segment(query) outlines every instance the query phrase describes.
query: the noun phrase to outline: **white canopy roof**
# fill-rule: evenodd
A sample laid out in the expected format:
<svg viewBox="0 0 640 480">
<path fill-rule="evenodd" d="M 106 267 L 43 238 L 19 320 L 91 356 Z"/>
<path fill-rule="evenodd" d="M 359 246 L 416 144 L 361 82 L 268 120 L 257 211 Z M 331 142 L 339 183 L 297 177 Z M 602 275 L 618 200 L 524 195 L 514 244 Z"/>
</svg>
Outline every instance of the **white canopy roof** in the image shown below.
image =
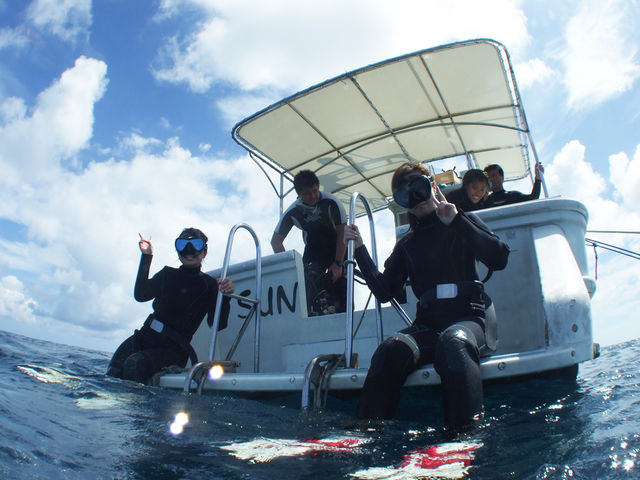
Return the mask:
<svg viewBox="0 0 640 480">
<path fill-rule="evenodd" d="M 266 163 L 290 180 L 300 170 L 309 169 L 317 173 L 323 190 L 334 193 L 348 206 L 353 191 L 363 193 L 374 210 L 385 207 L 391 194 L 390 181 L 394 170 L 405 161 L 430 162 L 465 155 L 468 168 L 482 168 L 493 163 L 501 164 L 507 181 L 529 176 L 529 132 L 507 52 L 502 44 L 489 40 L 473 40 L 430 49 L 392 59 L 347 73 L 289 97 L 249 117 L 234 127 L 233 138 L 256 158 Z"/>
</svg>

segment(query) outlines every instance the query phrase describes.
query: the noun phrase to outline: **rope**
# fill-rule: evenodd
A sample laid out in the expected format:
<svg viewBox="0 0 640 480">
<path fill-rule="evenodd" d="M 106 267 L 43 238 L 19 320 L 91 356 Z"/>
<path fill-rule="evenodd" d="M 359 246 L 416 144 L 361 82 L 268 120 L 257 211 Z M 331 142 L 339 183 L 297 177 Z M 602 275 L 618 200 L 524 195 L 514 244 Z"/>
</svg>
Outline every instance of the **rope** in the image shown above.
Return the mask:
<svg viewBox="0 0 640 480">
<path fill-rule="evenodd" d="M 588 246 L 592 246 L 594 251 L 595 259 L 594 272 L 595 270 L 595 279 L 597 282 L 597 274 L 598 260 L 597 247 L 598 247 L 635 259 L 640 260 L 640 253 L 636 252 L 603 242 L 594 240 L 589 238 L 585 238 L 585 241 Z M 640 233 L 640 232 L 633 232 L 611 231 L 590 231 L 596 233 Z"/>
</svg>

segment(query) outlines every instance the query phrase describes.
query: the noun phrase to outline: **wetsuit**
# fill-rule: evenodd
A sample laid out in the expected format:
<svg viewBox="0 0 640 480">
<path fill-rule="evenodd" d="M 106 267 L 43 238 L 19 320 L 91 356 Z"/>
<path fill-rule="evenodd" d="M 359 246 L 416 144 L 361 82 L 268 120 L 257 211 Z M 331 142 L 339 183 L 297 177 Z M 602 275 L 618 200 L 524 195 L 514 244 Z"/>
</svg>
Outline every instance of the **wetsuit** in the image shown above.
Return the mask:
<svg viewBox="0 0 640 480">
<path fill-rule="evenodd" d="M 507 245 L 500 241 L 476 215 L 459 212 L 449 226 L 442 223 L 434 212 L 418 222 L 409 234 L 398 241 L 386 262 L 384 273 L 379 273 L 364 246 L 357 248 L 354 256 L 372 292 L 382 302 L 399 297 L 408 276 L 415 296 L 419 299 L 414 324 L 387 339 L 375 350 L 363 388 L 357 412 L 359 418 L 391 418 L 395 415 L 401 388 L 409 374 L 423 364 L 432 363 L 441 378 L 446 425 L 454 427 L 466 424 L 482 409 L 482 381 L 479 364 L 480 351 L 485 345 L 485 328 L 484 309 L 488 302 L 476 270 L 477 259 L 493 270 L 503 269 L 506 265 L 509 252 Z M 457 295 L 453 296 L 452 284 L 456 285 Z"/>
<path fill-rule="evenodd" d="M 463 211 L 468 212 L 486 208 L 485 201 L 481 200 L 481 201 L 475 204 L 470 200 L 464 187 L 461 187 L 455 190 L 454 190 L 446 195 L 447 200 L 451 203 L 455 204 L 457 208 Z"/>
<path fill-rule="evenodd" d="M 107 371 L 108 375 L 144 383 L 148 383 L 152 376 L 163 368 L 171 365 L 186 366 L 187 359 L 197 360 L 189 342 L 206 314 L 209 327 L 212 325 L 218 290 L 217 281 L 197 268 L 174 268 L 166 266 L 149 280 L 149 273 L 152 255 L 142 254 L 134 290 L 134 298 L 141 303 L 153 299 L 153 312 L 147 319 L 142 327 L 120 345 L 114 354 Z M 226 328 L 230 307 L 229 297 L 225 297 L 222 302 L 219 329 Z"/>
<path fill-rule="evenodd" d="M 326 302 L 337 304 L 337 311 L 344 311 L 346 301 L 346 279 L 340 278 L 334 283 L 325 272 L 336 261 L 337 226 L 346 224 L 346 212 L 338 198 L 333 195 L 320 191 L 320 199 L 314 206 L 305 205 L 299 198 L 285 211 L 275 230 L 276 234 L 286 237 L 294 225 L 302 230 L 305 246 L 303 257 L 308 308 L 310 314 L 319 314 L 322 307 L 319 303 Z M 328 294 L 330 298 L 322 298 L 323 294 Z"/>
<path fill-rule="evenodd" d="M 531 194 L 527 195 L 517 191 L 506 191 L 503 189 L 499 191 L 491 193 L 485 203 L 484 208 L 513 204 L 538 199 L 541 192 L 541 179 L 535 179 Z"/>
</svg>

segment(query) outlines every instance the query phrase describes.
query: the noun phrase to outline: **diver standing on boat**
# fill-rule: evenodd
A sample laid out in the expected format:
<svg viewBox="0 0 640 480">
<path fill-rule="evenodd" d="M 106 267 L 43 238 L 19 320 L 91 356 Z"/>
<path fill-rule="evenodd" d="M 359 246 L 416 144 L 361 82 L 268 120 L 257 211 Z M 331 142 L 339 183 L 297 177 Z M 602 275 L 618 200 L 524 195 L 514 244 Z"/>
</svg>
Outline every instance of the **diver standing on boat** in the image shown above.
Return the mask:
<svg viewBox="0 0 640 480">
<path fill-rule="evenodd" d="M 302 230 L 305 247 L 303 257 L 308 311 L 310 315 L 321 315 L 327 313 L 344 312 L 346 303 L 346 279 L 344 275 L 343 262 L 345 257 L 346 247 L 343 241 L 343 234 L 346 221 L 346 213 L 342 204 L 334 195 L 319 191 L 319 181 L 315 173 L 309 170 L 303 170 L 294 176 L 294 188 L 298 197 L 284 213 L 277 225 L 271 241 L 274 254 L 285 251 L 283 242 L 294 225 Z"/>
<path fill-rule="evenodd" d="M 119 346 L 112 358 L 107 371 L 107 375 L 148 384 L 154 374 L 169 366 L 176 365 L 185 368 L 188 359 L 197 364 L 197 357 L 189 342 L 206 314 L 209 326 L 212 326 L 217 297 L 219 293 L 233 293 L 234 286 L 230 279 L 216 280 L 201 271 L 202 262 L 207 253 L 207 236 L 197 228 L 185 228 L 174 242 L 181 264 L 180 268 L 165 267 L 149 280 L 149 272 L 153 254 L 153 247 L 150 240 L 146 240 L 140 235 L 139 247 L 142 253 L 134 290 L 134 298 L 142 303 L 153 299 L 153 310 L 141 328 Z M 220 329 L 226 328 L 230 307 L 229 297 L 225 297 L 221 303 Z"/>
<path fill-rule="evenodd" d="M 421 163 L 405 163 L 396 170 L 392 179 L 392 188 L 395 202 L 408 209 L 411 231 L 397 242 L 381 274 L 377 269 L 363 244 L 357 227 L 349 224 L 345 229 L 345 241 L 355 240 L 354 256 L 369 287 L 382 303 L 402 294 L 407 277 L 419 302 L 413 324 L 386 339 L 374 352 L 358 405 L 357 416 L 364 419 L 392 418 L 396 413 L 401 389 L 408 375 L 421 365 L 433 362 L 436 372 L 441 376 L 445 423 L 451 429 L 469 424 L 482 411 L 483 397 L 482 379 L 479 362 L 481 350 L 492 345 L 491 339 L 485 337 L 485 309 L 490 303 L 476 270 L 477 259 L 493 270 L 500 270 L 506 267 L 509 248 L 473 214 L 466 214 L 447 201 L 438 188 L 431 183 L 428 170 Z"/>
</svg>

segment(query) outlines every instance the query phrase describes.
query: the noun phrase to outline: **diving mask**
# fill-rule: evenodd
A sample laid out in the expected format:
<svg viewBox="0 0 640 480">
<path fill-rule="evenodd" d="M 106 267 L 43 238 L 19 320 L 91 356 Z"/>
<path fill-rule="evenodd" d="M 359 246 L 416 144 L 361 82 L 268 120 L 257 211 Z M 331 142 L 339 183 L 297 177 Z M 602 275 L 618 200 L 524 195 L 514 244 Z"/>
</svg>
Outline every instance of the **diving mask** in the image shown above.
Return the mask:
<svg viewBox="0 0 640 480">
<path fill-rule="evenodd" d="M 432 196 L 432 188 L 430 179 L 425 175 L 410 175 L 405 177 L 402 184 L 393 193 L 393 197 L 396 203 L 401 206 L 410 209 L 427 200 Z"/>
<path fill-rule="evenodd" d="M 205 247 L 205 241 L 201 238 L 177 238 L 175 241 L 175 247 L 178 253 L 182 255 L 196 255 L 200 253 Z"/>
</svg>

